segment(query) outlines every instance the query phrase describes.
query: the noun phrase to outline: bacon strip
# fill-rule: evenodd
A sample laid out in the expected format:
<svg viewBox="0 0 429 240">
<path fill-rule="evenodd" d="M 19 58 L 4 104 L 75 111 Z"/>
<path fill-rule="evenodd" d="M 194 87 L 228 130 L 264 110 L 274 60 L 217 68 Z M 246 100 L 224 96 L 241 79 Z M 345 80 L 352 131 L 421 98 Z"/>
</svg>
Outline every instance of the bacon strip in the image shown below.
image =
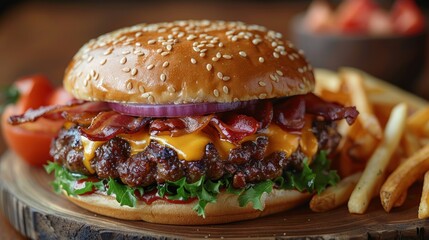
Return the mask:
<svg viewBox="0 0 429 240">
<path fill-rule="evenodd" d="M 289 131 L 299 131 L 304 127 L 305 123 L 306 103 L 305 99 L 301 96 L 295 96 L 276 104 L 274 108 L 274 121 L 282 128 Z"/>
<path fill-rule="evenodd" d="M 295 96 L 280 100 L 274 106 L 274 121 L 282 128 L 288 131 L 300 131 L 303 127 L 305 123 L 305 114 L 310 114 L 321 117 L 327 121 L 333 121 L 345 119 L 349 125 L 353 124 L 359 113 L 355 107 L 345 107 L 338 103 L 325 101 L 312 93 L 307 93 L 309 94 Z"/>
<path fill-rule="evenodd" d="M 209 116 L 188 117 L 178 118 L 160 119 L 156 119 L 151 122 L 149 129 L 150 135 L 164 135 L 177 136 L 198 131 L 204 128 L 208 125 L 210 121 L 213 117 L 213 115 L 207 115 Z"/>
<path fill-rule="evenodd" d="M 221 120 L 217 117 L 213 117 L 210 122 L 212 126 L 216 128 L 221 135 L 221 138 L 229 141 L 235 143 L 239 142 L 244 138 L 253 134 L 260 128 L 260 123 L 253 118 L 245 115 L 239 114 L 235 114 L 231 116 L 225 122 Z"/>
<path fill-rule="evenodd" d="M 328 121 L 344 119 L 351 125 L 357 117 L 358 113 L 355 107 L 345 107 L 337 103 L 328 102 L 311 93 L 308 94 L 290 97 L 281 99 L 274 102 L 270 100 L 257 102 L 254 106 L 241 110 L 237 113 L 229 112 L 215 115 L 175 118 L 162 118 L 156 119 L 130 116 L 111 111 L 107 103 L 101 102 L 88 102 L 76 100 L 70 102 L 66 105 L 41 107 L 35 110 L 31 109 L 21 115 L 9 117 L 9 122 L 14 125 L 34 121 L 41 117 L 52 119 L 59 119 L 63 118 L 79 125 L 82 135 L 93 141 L 106 141 L 122 133 L 132 134 L 149 124 L 149 130 L 151 134 L 168 134 L 172 136 L 177 136 L 201 130 L 209 125 L 217 130 L 221 138 L 237 144 L 244 138 L 266 127 L 273 121 L 285 130 L 298 132 L 303 128 L 306 114 L 310 114 L 322 117 Z"/>
<path fill-rule="evenodd" d="M 65 105 L 57 105 L 47 106 L 41 107 L 37 109 L 31 109 L 27 110 L 24 114 L 11 116 L 9 117 L 8 122 L 13 125 L 16 125 L 28 122 L 33 122 L 42 117 L 54 120 L 58 120 L 63 118 L 63 113 L 66 112 L 73 113 L 92 112 L 96 112 L 105 111 L 109 108 L 107 104 L 103 102 L 87 102 L 79 100 L 73 100 Z"/>
<path fill-rule="evenodd" d="M 82 135 L 93 141 L 105 141 L 109 140 L 113 138 L 117 135 L 122 133 L 129 134 L 136 133 L 146 125 L 152 118 L 145 118 L 123 115 L 113 111 L 99 113 L 93 120 L 91 124 L 88 128 L 79 128 Z"/>
<path fill-rule="evenodd" d="M 334 121 L 338 120 L 345 119 L 349 125 L 353 124 L 357 117 L 359 113 L 354 106 L 352 107 L 345 107 L 340 104 L 333 102 L 329 102 L 324 100 L 312 93 L 311 93 L 304 95 L 306 105 L 306 113 L 313 114 L 318 116 L 322 116 L 326 120 Z"/>
</svg>

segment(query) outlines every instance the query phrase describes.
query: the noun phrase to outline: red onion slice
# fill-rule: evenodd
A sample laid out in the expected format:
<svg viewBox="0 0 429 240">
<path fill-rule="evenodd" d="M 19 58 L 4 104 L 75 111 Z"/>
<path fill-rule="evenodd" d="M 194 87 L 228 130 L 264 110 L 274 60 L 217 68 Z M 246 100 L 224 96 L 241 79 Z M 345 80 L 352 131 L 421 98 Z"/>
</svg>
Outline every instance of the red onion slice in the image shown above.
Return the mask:
<svg viewBox="0 0 429 240">
<path fill-rule="evenodd" d="M 258 100 L 252 100 L 248 101 L 242 101 L 227 103 L 218 103 L 214 102 L 208 103 L 201 103 L 179 104 L 137 104 L 115 103 L 109 103 L 109 105 L 114 111 L 125 114 L 133 116 L 154 117 L 175 117 L 196 116 L 229 111 L 248 107 L 255 104 Z"/>
</svg>

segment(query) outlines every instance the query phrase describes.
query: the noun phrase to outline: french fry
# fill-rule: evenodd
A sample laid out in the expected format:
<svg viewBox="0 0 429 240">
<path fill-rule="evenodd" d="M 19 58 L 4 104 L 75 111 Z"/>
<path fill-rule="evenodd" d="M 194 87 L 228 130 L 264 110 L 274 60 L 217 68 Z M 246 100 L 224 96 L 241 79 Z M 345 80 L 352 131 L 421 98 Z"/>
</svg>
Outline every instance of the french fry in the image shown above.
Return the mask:
<svg viewBox="0 0 429 240">
<path fill-rule="evenodd" d="M 332 92 L 340 92 L 339 89 L 340 91 L 341 82 L 336 72 L 331 71 L 326 69 L 315 69 L 314 72 L 317 83 L 315 89 L 315 93 L 317 94 L 321 94 L 322 90 L 326 90 Z"/>
<path fill-rule="evenodd" d="M 394 207 L 400 207 L 405 203 L 408 193 L 408 191 L 406 191 L 402 193 L 398 199 L 394 204 Z"/>
<path fill-rule="evenodd" d="M 406 131 L 403 136 L 402 140 L 403 144 L 402 145 L 404 149 L 406 156 L 409 157 L 411 156 L 421 148 L 421 146 L 417 137 L 413 132 L 407 131 Z"/>
<path fill-rule="evenodd" d="M 407 112 L 407 104 L 401 103 L 394 107 L 392 111 L 384 132 L 384 137 L 369 160 L 363 173 L 360 179 L 352 193 L 348 203 L 348 208 L 350 213 L 356 213 L 361 214 L 365 212 L 376 190 L 377 186 L 381 185 L 383 180 L 386 168 L 394 151 L 398 146 L 404 130 L 405 129 Z"/>
<path fill-rule="evenodd" d="M 340 71 L 346 70 L 347 71 L 353 71 L 363 75 L 365 80 L 365 87 L 370 94 L 373 93 L 373 95 L 385 95 L 379 98 L 391 103 L 391 105 L 395 105 L 401 102 L 407 103 L 408 106 L 413 109 L 420 109 L 428 106 L 428 102 L 416 96 L 382 80 L 376 78 L 368 74 L 361 70 L 354 68 L 346 67 L 342 67 L 344 68 L 340 68 Z"/>
<path fill-rule="evenodd" d="M 364 82 L 363 75 L 355 71 L 343 70 L 339 72 L 342 80 L 343 79 L 346 87 L 349 91 L 352 105 L 356 106 L 359 112 L 358 120 L 369 133 L 377 139 L 380 139 L 382 136 L 382 129 L 379 122 L 377 118 L 374 114 L 372 105 L 370 102 L 364 87 Z"/>
<path fill-rule="evenodd" d="M 390 212 L 390 211 L 403 193 L 418 179 L 423 176 L 424 173 L 429 170 L 429 144 L 426 145 L 401 164 L 387 179 L 383 185 L 380 191 L 380 198 L 382 205 L 386 212 Z"/>
<path fill-rule="evenodd" d="M 420 219 L 424 219 L 429 218 L 429 171 L 425 173 L 424 177 L 424 181 L 422 193 L 418 211 L 418 218 Z"/>
<path fill-rule="evenodd" d="M 418 133 L 421 127 L 426 125 L 426 124 L 429 120 L 429 107 L 425 107 L 427 108 L 423 108 L 418 111 L 414 112 L 408 119 L 407 122 L 407 126 L 412 130 L 417 133 Z"/>
<path fill-rule="evenodd" d="M 329 187 L 319 195 L 314 195 L 310 202 L 310 207 L 313 211 L 318 212 L 323 212 L 331 210 L 346 203 L 350 196 L 360 177 L 362 173 L 358 172 L 345 178 L 340 181 L 337 185 Z"/>
</svg>

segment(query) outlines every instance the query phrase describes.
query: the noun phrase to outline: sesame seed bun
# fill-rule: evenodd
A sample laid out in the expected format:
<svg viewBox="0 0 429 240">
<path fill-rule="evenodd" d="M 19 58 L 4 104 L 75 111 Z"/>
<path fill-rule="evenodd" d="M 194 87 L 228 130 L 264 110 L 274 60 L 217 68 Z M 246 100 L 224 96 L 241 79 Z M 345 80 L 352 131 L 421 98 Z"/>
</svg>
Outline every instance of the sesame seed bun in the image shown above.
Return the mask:
<svg viewBox="0 0 429 240">
<path fill-rule="evenodd" d="M 64 87 L 78 99 L 98 101 L 156 104 L 245 101 L 254 99 L 275 98 L 303 94 L 312 91 L 314 87 L 314 78 L 311 67 L 307 62 L 301 52 L 294 48 L 290 42 L 282 38 L 281 34 L 256 25 L 248 25 L 241 22 L 205 21 L 180 21 L 168 23 L 142 24 L 108 33 L 90 41 L 79 50 L 65 72 Z"/>
<path fill-rule="evenodd" d="M 96 193 L 88 195 L 75 196 L 67 196 L 69 200 L 81 207 L 102 215 L 127 220 L 143 220 L 148 222 L 179 225 L 197 225 L 226 223 L 252 219 L 284 211 L 295 207 L 309 200 L 311 195 L 307 193 L 303 193 L 293 190 L 280 190 L 274 189 L 271 193 L 263 196 L 264 211 L 255 210 L 250 203 L 243 208 L 238 205 L 237 195 L 222 193 L 218 195 L 217 202 L 208 204 L 205 209 L 206 214 L 205 218 L 198 216 L 193 209 L 196 203 L 178 204 L 171 204 L 162 200 L 155 200 L 152 204 L 148 205 L 143 202 L 139 202 L 135 208 L 120 205 L 113 197 Z"/>
</svg>

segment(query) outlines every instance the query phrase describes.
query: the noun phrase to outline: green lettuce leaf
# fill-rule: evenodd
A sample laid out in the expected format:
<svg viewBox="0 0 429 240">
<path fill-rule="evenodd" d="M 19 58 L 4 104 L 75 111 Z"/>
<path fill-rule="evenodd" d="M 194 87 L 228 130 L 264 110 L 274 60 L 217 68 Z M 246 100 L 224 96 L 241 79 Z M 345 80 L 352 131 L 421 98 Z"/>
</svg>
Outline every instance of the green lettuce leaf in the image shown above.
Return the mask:
<svg viewBox="0 0 429 240">
<path fill-rule="evenodd" d="M 326 156 L 326 152 L 322 151 L 316 157 L 310 166 L 306 160 L 304 162 L 302 171 L 286 172 L 280 177 L 274 180 L 268 180 L 254 184 L 250 184 L 242 189 L 237 189 L 232 186 L 232 180 L 231 176 L 226 176 L 218 180 L 213 181 L 208 179 L 204 176 L 194 183 L 188 183 L 185 177 L 173 182 L 167 181 L 167 182 L 156 186 L 142 187 L 130 187 L 113 178 L 102 180 L 98 182 L 87 181 L 83 184 L 79 184 L 80 188 L 76 188 L 76 182 L 80 180 L 85 180 L 87 177 L 83 175 L 72 173 L 56 163 L 49 162 L 45 167 L 46 171 L 49 173 L 55 172 L 55 179 L 52 183 L 55 191 L 59 194 L 63 189 L 68 194 L 73 196 L 91 192 L 95 189 L 114 196 L 121 206 L 126 205 L 126 206 L 135 207 L 137 203 L 136 192 L 141 196 L 146 192 L 153 190 L 156 187 L 158 195 L 162 198 L 166 197 L 171 200 L 186 200 L 196 198 L 197 202 L 193 209 L 201 216 L 205 217 L 205 207 L 210 203 L 215 203 L 218 195 L 222 189 L 229 193 L 238 195 L 238 201 L 240 206 L 245 206 L 251 202 L 254 209 L 263 210 L 264 205 L 261 200 L 263 193 L 271 193 L 273 187 L 281 189 L 296 189 L 301 192 L 320 193 L 329 185 L 334 185 L 340 180 L 336 172 L 329 169 L 330 163 Z"/>
</svg>

